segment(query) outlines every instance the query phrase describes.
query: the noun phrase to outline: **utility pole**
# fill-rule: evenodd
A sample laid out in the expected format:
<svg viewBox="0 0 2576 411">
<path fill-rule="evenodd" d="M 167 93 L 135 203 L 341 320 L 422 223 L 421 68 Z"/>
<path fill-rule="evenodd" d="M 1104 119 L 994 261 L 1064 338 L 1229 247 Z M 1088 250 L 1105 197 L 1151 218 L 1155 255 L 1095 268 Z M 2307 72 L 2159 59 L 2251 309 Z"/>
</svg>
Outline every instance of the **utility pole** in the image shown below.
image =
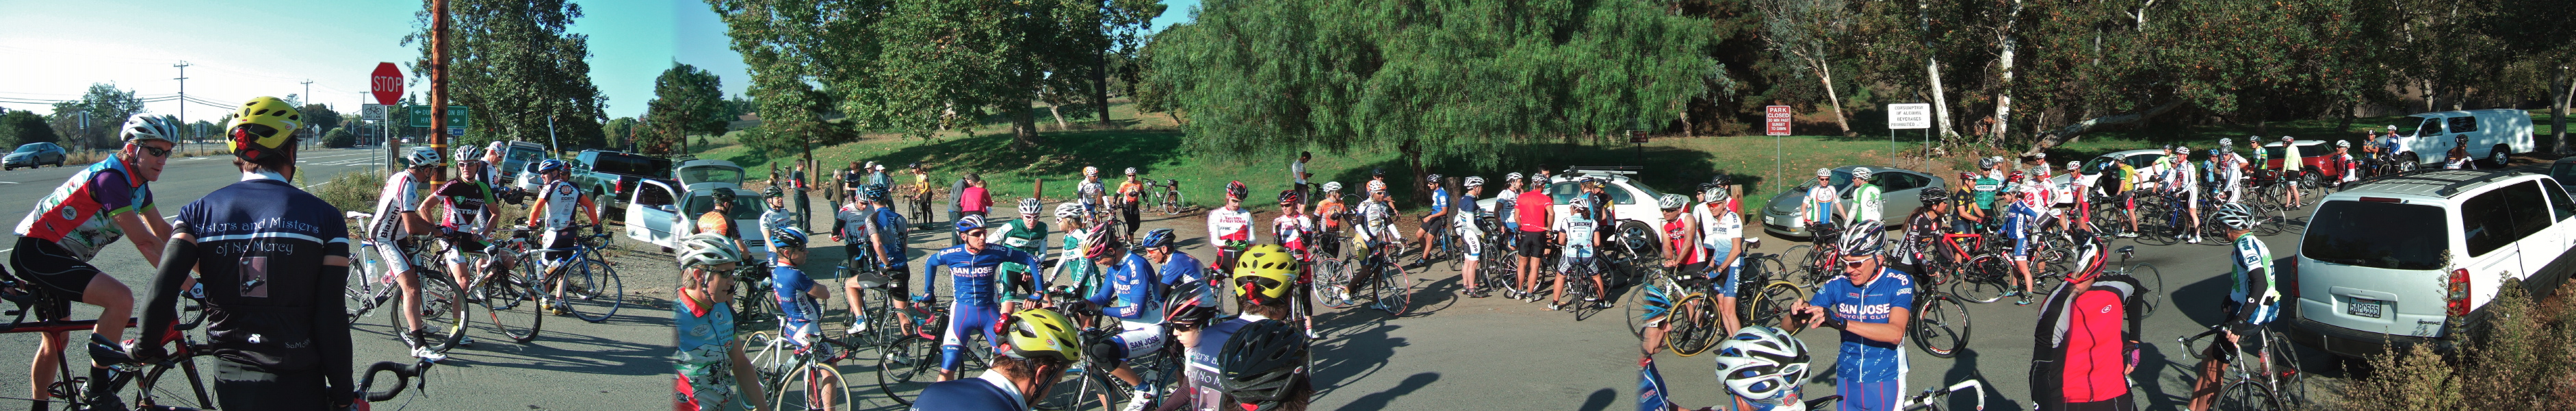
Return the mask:
<svg viewBox="0 0 2576 411">
<path fill-rule="evenodd" d="M 186 97 L 184 85 L 185 81 L 188 77 L 184 75 L 185 68 L 192 64 L 182 61 L 175 65 L 180 71 L 180 76 L 174 79 L 179 81 L 179 93 L 180 97 L 179 106 L 179 117 L 182 124 L 188 124 L 185 115 L 185 107 L 189 102 Z M 191 141 L 196 140 L 195 132 L 198 131 L 190 127 L 190 135 L 187 139 Z"/>
<path fill-rule="evenodd" d="M 444 90 L 447 82 L 445 70 L 448 59 L 447 55 L 449 27 L 447 0 L 431 0 L 430 54 L 429 70 L 430 84 L 429 103 L 431 129 L 428 138 L 429 146 L 440 155 L 442 165 L 433 173 L 430 186 L 435 187 L 443 183 L 445 175 L 444 163 L 447 156 L 446 119 L 447 96 Z"/>
</svg>

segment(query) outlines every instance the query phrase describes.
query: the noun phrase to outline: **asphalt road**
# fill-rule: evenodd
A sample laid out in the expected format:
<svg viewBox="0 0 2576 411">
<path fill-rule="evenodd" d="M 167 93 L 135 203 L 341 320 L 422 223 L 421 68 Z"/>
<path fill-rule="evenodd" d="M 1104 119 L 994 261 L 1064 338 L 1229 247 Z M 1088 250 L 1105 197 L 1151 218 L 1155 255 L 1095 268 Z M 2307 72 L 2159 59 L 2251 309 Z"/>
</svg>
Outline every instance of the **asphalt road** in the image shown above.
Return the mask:
<svg viewBox="0 0 2576 411">
<path fill-rule="evenodd" d="M 606 323 L 592 324 L 568 317 L 554 317 L 544 322 L 541 336 L 529 344 L 514 344 L 479 320 L 470 335 L 478 344 L 451 351 L 452 359 L 431 370 L 426 393 L 411 392 L 376 409 L 459 410 L 539 409 L 614 410 L 653 409 L 667 406 L 670 341 L 668 302 L 674 278 L 667 257 L 656 255 L 623 255 L 615 258 L 628 294 L 628 304 Z M 168 215 L 205 194 L 237 181 L 240 174 L 226 155 L 173 159 L 153 187 L 160 212 Z M 24 169 L 0 173 L 0 205 L 11 225 L 39 199 L 80 169 L 79 164 L 60 168 Z M 298 164 L 305 176 L 295 184 L 312 186 L 341 173 L 382 168 L 381 150 L 319 149 L 304 152 Z M 408 361 L 407 351 L 393 336 L 386 309 L 359 320 L 353 335 L 358 366 L 378 361 Z M 0 334 L 0 376 L 0 397 L 23 398 L 29 393 L 24 372 L 37 341 L 33 334 Z M 127 244 L 110 245 L 93 263 L 136 289 L 138 295 L 153 269 Z M 94 306 L 75 304 L 75 319 L 95 319 L 99 310 Z M 26 409 L 24 400 L 0 400 L 0 410 Z M 74 349 L 69 354 L 77 363 L 86 363 L 85 350 Z M 199 358 L 201 369 L 211 374 L 210 359 Z M 185 380 L 169 379 L 163 385 L 177 387 Z M 15 236 L 5 236 L 0 244 L 15 244 Z"/>
<path fill-rule="evenodd" d="M 1458 297 L 1458 276 L 1443 263 L 1412 272 L 1417 285 L 1413 312 L 1396 319 L 1376 310 L 1319 308 L 1318 328 L 1327 338 L 1317 343 L 1315 378 L 1320 390 L 1313 404 L 1316 410 L 1430 410 L 1434 409 L 1585 410 L 1634 409 L 1639 340 L 1627 332 L 1623 306 L 1578 318 L 1574 313 L 1545 310 L 1543 304 L 1496 298 L 1474 299 Z M 2143 364 L 2131 378 L 2141 382 L 2142 409 L 2180 409 L 2188 394 L 2194 360 L 2174 344 L 2175 338 L 2196 334 L 2219 321 L 2218 304 L 2227 291 L 2228 249 L 2218 244 L 2151 246 L 2120 239 L 2113 247 L 2139 245 L 2137 257 L 2129 261 L 2159 267 L 2165 288 L 2158 294 L 2165 304 L 2145 323 Z M 2030 410 L 2027 373 L 2038 306 L 2014 306 L 2007 300 L 1989 304 L 1968 304 L 1973 329 L 1967 351 L 1951 359 L 1934 358 L 1908 345 L 1907 394 L 1982 374 L 1989 387 L 1987 410 Z M 1694 408 L 1715 405 L 1723 396 L 1712 355 L 1682 357 L 1667 351 L 1656 358 L 1676 402 Z M 1834 330 L 1822 329 L 1800 334 L 1816 356 L 1817 378 L 1805 390 L 1809 398 L 1833 394 Z M 1215 253 L 1201 240 L 1205 221 L 1196 216 L 1145 216 L 1144 228 L 1173 228 L 1183 234 L 1182 250 L 1205 260 Z M 2302 368 L 2313 372 L 2311 395 L 2324 398 L 2342 375 L 2335 360 L 2301 347 Z M 875 378 L 868 366 L 844 364 L 841 368 L 869 400 L 860 409 L 899 409 L 866 391 Z M 2263 239 L 2280 259 L 2299 252 L 2296 228 Z M 932 238 L 915 235 L 916 252 L 947 244 L 944 233 Z M 1778 252 L 1799 243 L 1768 238 L 1762 252 Z M 838 256 L 837 246 L 814 252 L 817 262 Z M 1969 409 L 1964 395 L 1952 409 Z M 1262 213 L 1254 221 L 1265 221 L 1276 214 Z M 1015 212 L 1001 211 L 996 218 L 1014 217 Z"/>
</svg>

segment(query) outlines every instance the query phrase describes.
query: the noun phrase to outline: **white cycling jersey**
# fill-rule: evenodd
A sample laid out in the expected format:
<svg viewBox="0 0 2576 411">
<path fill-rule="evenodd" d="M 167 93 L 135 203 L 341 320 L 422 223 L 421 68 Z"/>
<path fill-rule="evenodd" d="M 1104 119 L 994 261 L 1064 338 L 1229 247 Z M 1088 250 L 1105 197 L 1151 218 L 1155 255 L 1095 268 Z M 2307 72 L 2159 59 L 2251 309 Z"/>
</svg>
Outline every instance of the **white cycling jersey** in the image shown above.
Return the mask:
<svg viewBox="0 0 2576 411">
<path fill-rule="evenodd" d="M 545 184 L 540 199 L 546 205 L 545 214 L 542 218 L 543 229 L 558 230 L 570 227 L 574 220 L 574 214 L 579 208 L 580 190 L 569 182 L 558 181 Z"/>
</svg>

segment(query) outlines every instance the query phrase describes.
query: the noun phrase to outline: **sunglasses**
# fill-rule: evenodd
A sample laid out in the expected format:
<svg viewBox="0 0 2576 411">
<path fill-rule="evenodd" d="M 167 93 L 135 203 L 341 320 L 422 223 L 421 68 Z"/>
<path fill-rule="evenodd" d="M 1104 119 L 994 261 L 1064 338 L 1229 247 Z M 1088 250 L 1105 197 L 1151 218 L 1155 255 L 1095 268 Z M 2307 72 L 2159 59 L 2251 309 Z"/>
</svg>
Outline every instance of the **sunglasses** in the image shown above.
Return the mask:
<svg viewBox="0 0 2576 411">
<path fill-rule="evenodd" d="M 1842 266 L 1847 269 L 1856 268 L 1860 268 L 1871 261 L 1869 258 L 1861 258 L 1856 260 L 1848 259 L 1841 261 Z"/>
<path fill-rule="evenodd" d="M 146 145 L 137 145 L 136 147 L 140 148 L 142 153 L 155 157 L 166 157 L 170 155 L 173 150 L 154 147 Z"/>
</svg>

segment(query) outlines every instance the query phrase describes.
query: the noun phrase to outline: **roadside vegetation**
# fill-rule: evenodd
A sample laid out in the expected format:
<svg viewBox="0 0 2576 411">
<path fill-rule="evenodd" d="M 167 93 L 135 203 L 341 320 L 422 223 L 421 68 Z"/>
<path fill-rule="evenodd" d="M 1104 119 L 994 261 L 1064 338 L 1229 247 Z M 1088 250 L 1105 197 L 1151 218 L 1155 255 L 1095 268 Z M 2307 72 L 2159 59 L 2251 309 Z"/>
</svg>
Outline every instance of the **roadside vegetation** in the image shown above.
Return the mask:
<svg viewBox="0 0 2576 411">
<path fill-rule="evenodd" d="M 2467 409 L 2532 410 L 2576 410 L 2576 368 L 2576 301 L 2561 296 L 2534 301 L 2520 286 L 2505 286 L 2497 299 L 2486 308 L 2492 311 L 2492 333 L 2454 354 L 2439 354 L 2422 345 L 2368 359 L 2367 372 L 2352 380 L 2331 408 L 2352 411 L 2448 410 Z"/>
</svg>

